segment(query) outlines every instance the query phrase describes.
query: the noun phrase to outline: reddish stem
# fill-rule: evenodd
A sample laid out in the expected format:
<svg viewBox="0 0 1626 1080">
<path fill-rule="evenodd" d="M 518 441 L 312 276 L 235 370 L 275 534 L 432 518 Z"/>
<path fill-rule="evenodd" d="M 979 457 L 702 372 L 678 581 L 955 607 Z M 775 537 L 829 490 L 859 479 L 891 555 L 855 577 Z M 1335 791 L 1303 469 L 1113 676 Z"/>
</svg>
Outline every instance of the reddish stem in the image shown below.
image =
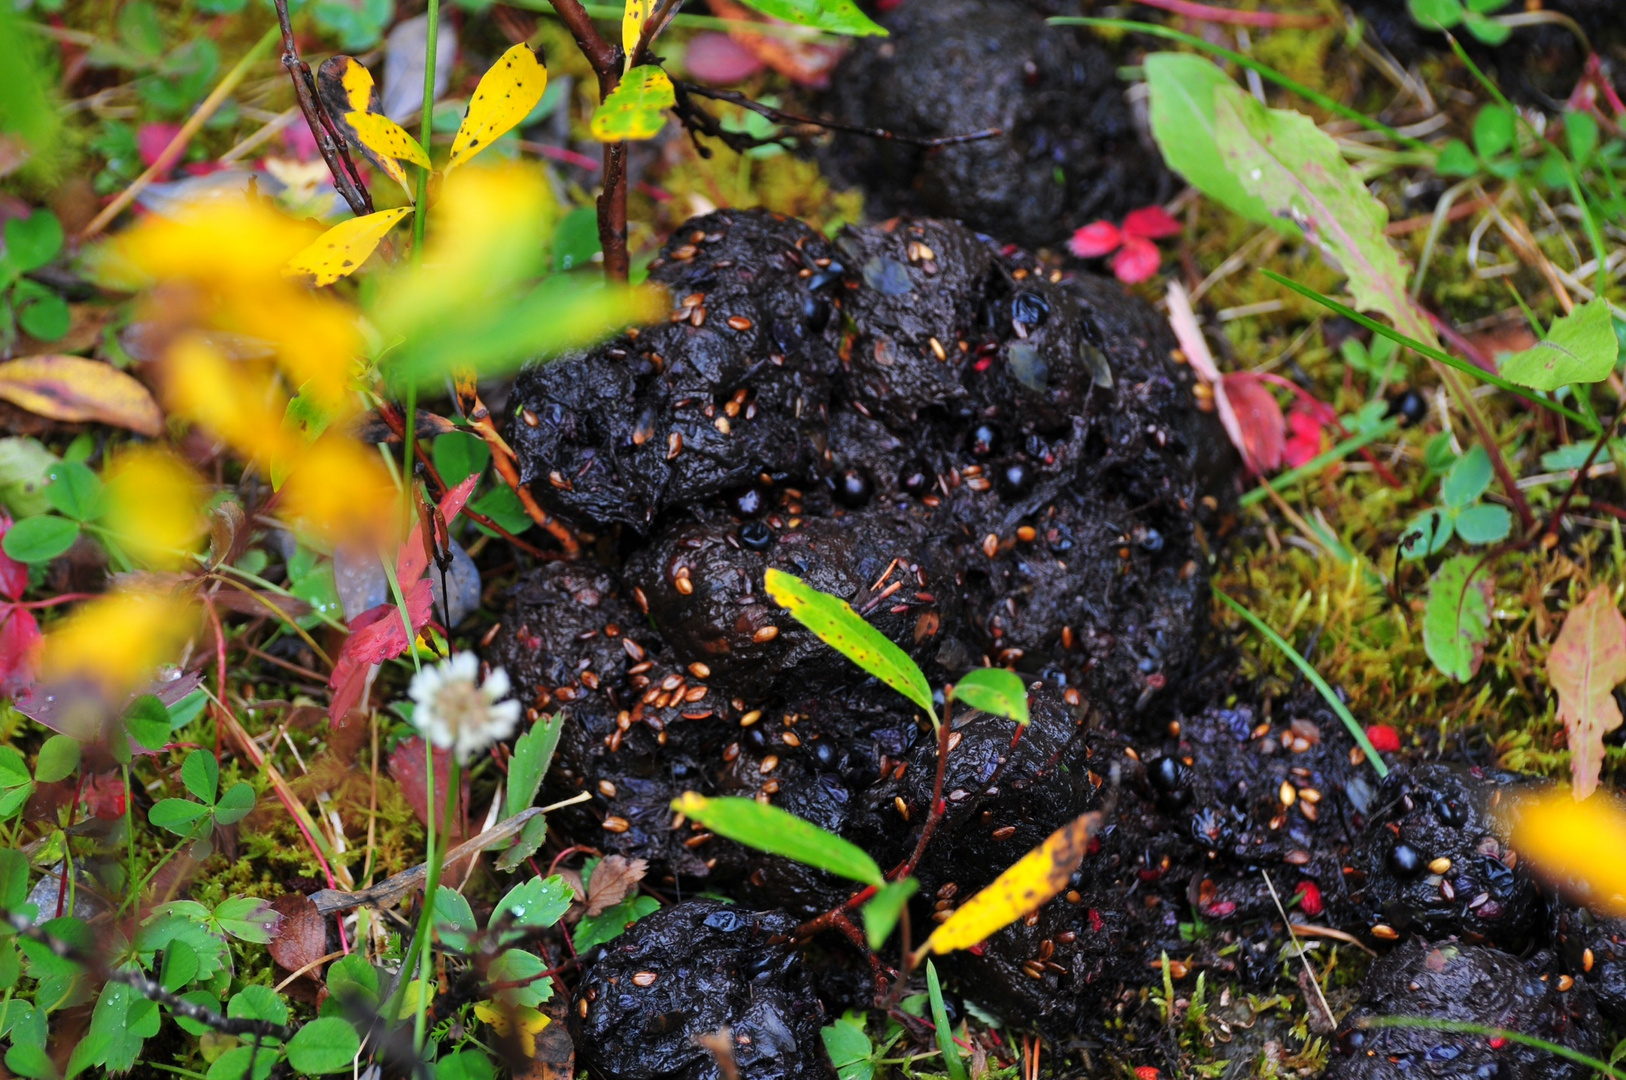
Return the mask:
<svg viewBox="0 0 1626 1080">
<path fill-rule="evenodd" d="M 1269 29 L 1289 28 L 1296 29 L 1313 29 L 1331 25 L 1331 17 L 1323 15 L 1248 11 L 1220 8 L 1188 0 L 1137 0 L 1141 4 L 1201 21 Z"/>
</svg>

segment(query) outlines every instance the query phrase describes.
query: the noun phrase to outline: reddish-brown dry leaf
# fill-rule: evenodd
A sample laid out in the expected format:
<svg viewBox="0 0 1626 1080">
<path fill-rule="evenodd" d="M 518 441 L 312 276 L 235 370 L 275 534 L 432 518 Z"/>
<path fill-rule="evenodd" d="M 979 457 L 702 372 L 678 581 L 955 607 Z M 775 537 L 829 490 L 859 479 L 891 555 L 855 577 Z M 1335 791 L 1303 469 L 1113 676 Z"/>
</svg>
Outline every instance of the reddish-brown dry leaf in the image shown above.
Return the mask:
<svg viewBox="0 0 1626 1080">
<path fill-rule="evenodd" d="M 1222 381 L 1225 393 L 1235 414 L 1244 445 L 1240 448 L 1251 471 L 1261 474 L 1273 471 L 1280 467 L 1286 441 L 1285 420 L 1279 405 L 1262 379 L 1252 372 L 1237 372 L 1224 375 Z"/>
<path fill-rule="evenodd" d="M 1547 659 L 1548 678 L 1558 695 L 1558 717 L 1565 723 L 1570 751 L 1573 792 L 1576 799 L 1586 799 L 1597 788 L 1603 759 L 1603 735 L 1621 726 L 1623 717 L 1611 691 L 1626 678 L 1626 623 L 1612 599 L 1610 587 L 1599 585 L 1569 612 Z"/>
<path fill-rule="evenodd" d="M 272 900 L 269 905 L 283 916 L 276 934 L 268 946 L 268 950 L 276 963 L 289 972 L 297 971 L 327 955 L 327 922 L 319 913 L 314 903 L 303 894 L 289 893 Z M 320 971 L 313 969 L 304 976 L 316 981 L 320 981 Z"/>
<path fill-rule="evenodd" d="M 64 421 L 94 421 L 125 428 L 155 438 L 163 432 L 164 416 L 148 389 L 131 376 L 104 362 L 70 355 L 40 355 L 0 363 L 0 397 L 38 415 Z"/>
<path fill-rule="evenodd" d="M 589 881 L 585 916 L 594 916 L 621 902 L 646 874 L 649 865 L 643 858 L 628 859 L 616 853 L 604 858 L 593 871 Z"/>
</svg>

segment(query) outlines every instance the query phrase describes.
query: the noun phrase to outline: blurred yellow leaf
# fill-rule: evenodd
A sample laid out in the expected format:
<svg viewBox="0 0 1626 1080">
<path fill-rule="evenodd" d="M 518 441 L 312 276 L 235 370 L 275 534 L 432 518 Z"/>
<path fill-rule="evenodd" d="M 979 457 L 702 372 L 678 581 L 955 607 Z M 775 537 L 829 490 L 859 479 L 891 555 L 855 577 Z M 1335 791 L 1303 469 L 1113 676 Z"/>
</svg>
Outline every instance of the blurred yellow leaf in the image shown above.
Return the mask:
<svg viewBox="0 0 1626 1080">
<path fill-rule="evenodd" d="M 1037 909 L 1064 889 L 1082 860 L 1102 815 L 1089 811 L 1062 827 L 955 911 L 933 931 L 921 950 L 940 954 L 975 946 L 1007 925 Z"/>
<path fill-rule="evenodd" d="M 107 509 L 104 519 L 117 535 L 121 545 L 149 565 L 174 569 L 188 562 L 187 553 L 209 528 L 203 507 L 207 491 L 198 476 L 174 455 L 151 446 L 126 449 L 113 460 L 105 473 Z"/>
<path fill-rule="evenodd" d="M 368 259 L 392 227 L 413 212 L 411 207 L 400 207 L 350 219 L 333 227 L 288 262 L 287 266 L 289 273 L 307 275 L 310 283 L 318 287 L 330 284 L 353 273 Z"/>
<path fill-rule="evenodd" d="M 85 603 L 47 635 L 41 671 L 48 680 L 82 678 L 100 685 L 112 697 L 147 681 L 161 663 L 174 660 L 196 625 L 196 610 L 174 594 L 153 589 L 129 589 L 107 594 Z"/>
<path fill-rule="evenodd" d="M 643 27 L 654 7 L 654 0 L 626 0 L 622 27 L 623 43 L 627 61 L 630 64 L 640 38 Z"/>
<path fill-rule="evenodd" d="M 196 203 L 167 216 L 149 215 L 106 245 L 111 260 L 105 268 L 111 283 L 134 289 L 179 280 L 221 293 L 269 279 L 280 279 L 283 265 L 318 234 L 314 228 L 246 199 L 221 198 Z"/>
<path fill-rule="evenodd" d="M 284 515 L 332 543 L 345 541 L 387 544 L 394 540 L 400 515 L 400 496 L 377 451 L 332 431 L 298 453 L 280 493 Z"/>
<path fill-rule="evenodd" d="M 500 1037 L 508 1038 L 513 1030 L 525 1059 L 534 1059 L 536 1054 L 536 1037 L 550 1022 L 550 1018 L 533 1007 L 501 1005 L 490 1001 L 475 1004 L 474 1013 L 478 1019 L 491 1026 Z"/>
<path fill-rule="evenodd" d="M 540 101 L 547 86 L 548 73 L 536 54 L 521 42 L 507 50 L 482 77 L 467 108 L 456 136 L 446 168 L 447 173 L 469 160 L 527 117 Z M 646 3 L 650 0 L 630 0 Z"/>
<path fill-rule="evenodd" d="M 289 459 L 299 447 L 284 427 L 285 398 L 270 375 L 253 363 L 230 361 L 199 335 L 186 335 L 173 344 L 164 357 L 165 395 L 172 411 L 204 428 L 247 458 L 258 458 L 269 464 Z"/>
<path fill-rule="evenodd" d="M 627 71 L 615 89 L 596 109 L 590 123 L 591 135 L 600 142 L 614 142 L 629 139 L 649 139 L 659 133 L 666 121 L 662 111 L 675 105 L 675 93 L 670 77 L 657 65 L 644 65 Z"/>
<path fill-rule="evenodd" d="M 39 355 L 0 363 L 0 397 L 30 412 L 53 419 L 69 421 L 94 421 L 122 427 L 155 438 L 163 432 L 163 415 L 148 389 L 133 377 L 104 362 L 70 355 Z"/>
<path fill-rule="evenodd" d="M 1626 806 L 1610 795 L 1599 792 L 1580 802 L 1564 788 L 1554 787 L 1539 794 L 1514 801 L 1506 816 L 1512 845 L 1520 857 L 1533 863 L 1537 871 L 1593 910 L 1617 917 L 1626 917 L 1626 860 L 1619 856 L 1626 851 Z"/>
</svg>

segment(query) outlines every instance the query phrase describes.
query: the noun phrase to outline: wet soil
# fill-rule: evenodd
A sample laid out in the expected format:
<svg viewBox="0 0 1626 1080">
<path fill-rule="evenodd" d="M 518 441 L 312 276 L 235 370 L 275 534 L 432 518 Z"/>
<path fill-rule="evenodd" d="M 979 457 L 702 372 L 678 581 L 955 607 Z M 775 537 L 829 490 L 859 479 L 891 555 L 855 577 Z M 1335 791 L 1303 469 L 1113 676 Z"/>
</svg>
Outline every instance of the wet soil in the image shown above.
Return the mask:
<svg viewBox="0 0 1626 1080">
<path fill-rule="evenodd" d="M 1116 220 L 1131 208 L 1165 200 L 1175 190 L 1159 156 L 1139 134 L 1113 54 L 1075 29 L 1046 26 L 1049 5 L 1010 0 L 910 0 L 878 17 L 891 36 L 859 40 L 836 70 L 821 108 L 829 117 L 927 139 L 999 128 L 1001 136 L 933 149 L 892 141 L 843 137 L 833 143 L 827 164 L 835 175 L 864 186 L 871 207 L 883 213 L 923 213 L 959 219 L 974 228 L 1035 247 L 1056 247 L 1080 225 L 1104 217 Z"/>
</svg>

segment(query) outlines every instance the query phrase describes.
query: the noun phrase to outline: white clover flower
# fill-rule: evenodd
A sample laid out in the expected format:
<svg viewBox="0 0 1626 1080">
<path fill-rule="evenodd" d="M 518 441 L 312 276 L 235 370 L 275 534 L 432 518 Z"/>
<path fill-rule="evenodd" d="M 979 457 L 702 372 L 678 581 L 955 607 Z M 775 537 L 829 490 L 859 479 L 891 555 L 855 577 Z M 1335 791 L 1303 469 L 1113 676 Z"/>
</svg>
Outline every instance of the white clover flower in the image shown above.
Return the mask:
<svg viewBox="0 0 1626 1080">
<path fill-rule="evenodd" d="M 472 652 L 464 651 L 438 664 L 422 668 L 414 677 L 409 688 L 409 694 L 416 704 L 413 716 L 413 724 L 433 746 L 452 750 L 459 764 L 467 764 L 476 754 L 511 734 L 517 726 L 521 711 L 520 702 L 502 699 L 510 692 L 510 680 L 502 668 L 493 669 L 482 685 L 478 681 L 478 660 Z"/>
</svg>

